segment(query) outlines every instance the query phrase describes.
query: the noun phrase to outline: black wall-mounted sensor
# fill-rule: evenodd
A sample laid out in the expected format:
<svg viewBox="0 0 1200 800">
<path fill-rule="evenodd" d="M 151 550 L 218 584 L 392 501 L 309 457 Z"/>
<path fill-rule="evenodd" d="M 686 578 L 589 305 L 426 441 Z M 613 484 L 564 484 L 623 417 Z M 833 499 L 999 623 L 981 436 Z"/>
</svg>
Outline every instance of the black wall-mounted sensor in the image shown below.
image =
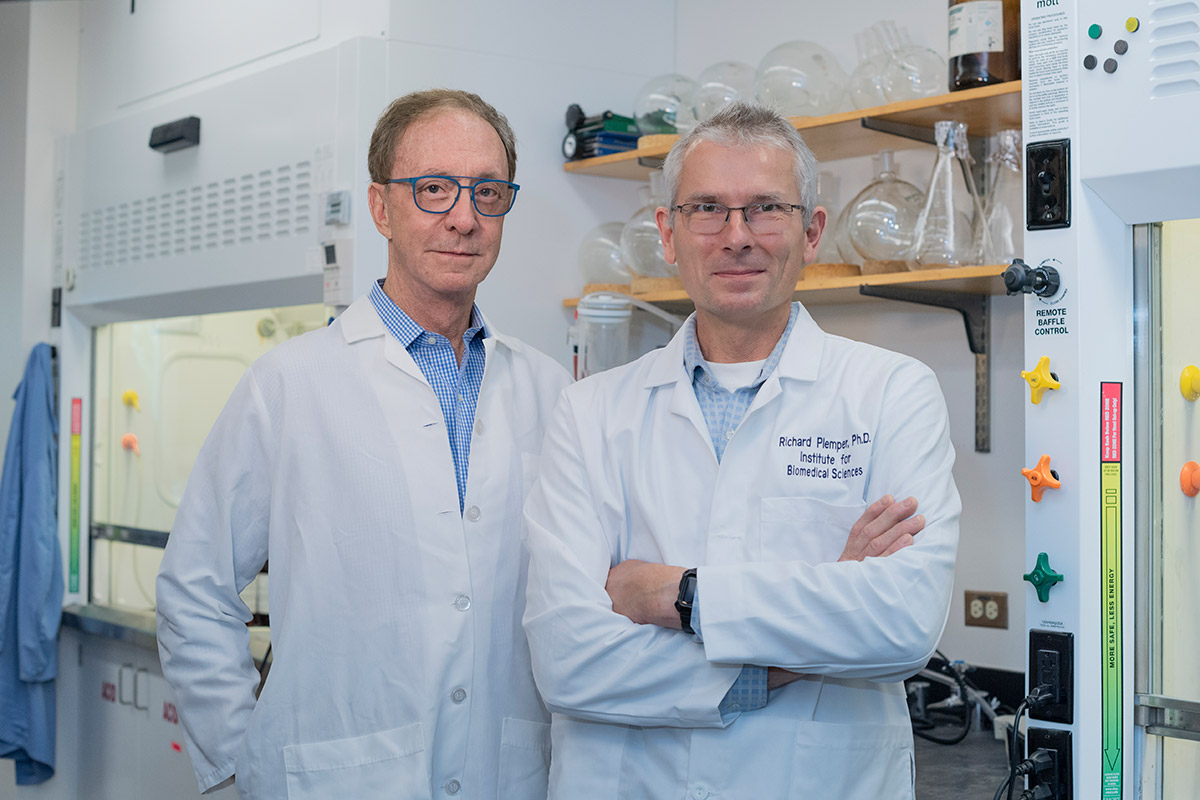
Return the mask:
<svg viewBox="0 0 1200 800">
<path fill-rule="evenodd" d="M 150 134 L 149 147 L 164 154 L 200 144 L 200 119 L 194 116 L 190 116 L 155 127 Z"/>
</svg>

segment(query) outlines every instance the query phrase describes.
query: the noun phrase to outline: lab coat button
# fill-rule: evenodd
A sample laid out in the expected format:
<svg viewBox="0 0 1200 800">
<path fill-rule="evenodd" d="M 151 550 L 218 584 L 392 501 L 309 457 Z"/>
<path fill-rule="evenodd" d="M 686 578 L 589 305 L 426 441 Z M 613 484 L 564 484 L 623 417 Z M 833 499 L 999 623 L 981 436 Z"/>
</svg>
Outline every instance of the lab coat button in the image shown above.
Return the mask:
<svg viewBox="0 0 1200 800">
<path fill-rule="evenodd" d="M 725 435 L 726 440 L 731 440 L 734 436 L 734 430 L 728 430 Z"/>
<path fill-rule="evenodd" d="M 698 800 L 704 800 L 709 794 L 708 790 L 703 785 L 697 785 L 692 792 L 692 796 Z"/>
<path fill-rule="evenodd" d="M 466 595 L 458 595 L 454 601 L 454 606 L 459 610 L 465 612 L 471 608 L 471 599 Z"/>
<path fill-rule="evenodd" d="M 472 505 L 466 509 L 466 517 L 469 521 L 474 522 L 478 521 L 481 516 L 481 512 L 478 506 Z"/>
<path fill-rule="evenodd" d="M 460 704 L 464 702 L 467 696 L 467 692 L 462 688 L 455 688 L 451 694 L 451 699 L 453 703 Z"/>
<path fill-rule="evenodd" d="M 450 779 L 445 785 L 446 792 L 450 795 L 456 795 L 460 792 L 461 788 L 460 782 L 454 779 Z"/>
</svg>

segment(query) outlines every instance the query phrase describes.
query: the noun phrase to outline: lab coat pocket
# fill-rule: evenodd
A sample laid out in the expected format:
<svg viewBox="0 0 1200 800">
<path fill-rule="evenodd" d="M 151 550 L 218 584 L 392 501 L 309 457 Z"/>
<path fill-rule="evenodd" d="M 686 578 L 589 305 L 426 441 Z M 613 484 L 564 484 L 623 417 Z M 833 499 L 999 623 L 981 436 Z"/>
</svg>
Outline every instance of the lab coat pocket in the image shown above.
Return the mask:
<svg viewBox="0 0 1200 800">
<path fill-rule="evenodd" d="M 507 717 L 503 719 L 501 742 L 499 782 L 499 796 L 505 798 L 526 798 L 544 800 L 548 792 L 548 774 L 550 763 L 550 724 Z"/>
<path fill-rule="evenodd" d="M 410 725 L 361 736 L 329 741 L 288 745 L 283 748 L 289 800 L 325 800 L 336 797 L 392 797 L 419 798 L 431 796 L 430 780 L 421 722 Z"/>
<path fill-rule="evenodd" d="M 798 723 L 796 738 L 796 759 L 790 796 L 794 798 L 878 798 L 882 800 L 911 800 L 914 796 L 914 769 L 912 733 L 910 725 L 878 725 L 836 724 L 807 721 Z"/>
<path fill-rule="evenodd" d="M 811 564 L 834 562 L 839 558 L 845 547 L 850 530 L 866 509 L 866 504 L 838 505 L 814 498 L 804 497 L 766 497 L 761 499 L 760 516 L 760 561 L 801 561 Z"/>
</svg>

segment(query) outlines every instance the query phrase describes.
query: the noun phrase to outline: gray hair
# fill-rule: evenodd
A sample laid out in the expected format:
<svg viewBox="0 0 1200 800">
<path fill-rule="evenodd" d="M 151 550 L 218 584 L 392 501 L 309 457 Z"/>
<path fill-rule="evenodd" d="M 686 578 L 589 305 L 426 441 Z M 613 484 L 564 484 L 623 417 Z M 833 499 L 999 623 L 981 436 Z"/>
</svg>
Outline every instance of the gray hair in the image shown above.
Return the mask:
<svg viewBox="0 0 1200 800">
<path fill-rule="evenodd" d="M 817 163 L 815 157 L 793 125 L 776 111 L 755 102 L 737 101 L 723 107 L 679 139 L 671 149 L 663 165 L 663 171 L 669 198 L 670 219 L 673 225 L 674 215 L 683 164 L 688 153 L 700 142 L 707 141 L 721 146 L 745 148 L 759 146 L 769 146 L 792 152 L 795 176 L 802 206 L 804 227 L 808 228 L 817 200 Z"/>
</svg>

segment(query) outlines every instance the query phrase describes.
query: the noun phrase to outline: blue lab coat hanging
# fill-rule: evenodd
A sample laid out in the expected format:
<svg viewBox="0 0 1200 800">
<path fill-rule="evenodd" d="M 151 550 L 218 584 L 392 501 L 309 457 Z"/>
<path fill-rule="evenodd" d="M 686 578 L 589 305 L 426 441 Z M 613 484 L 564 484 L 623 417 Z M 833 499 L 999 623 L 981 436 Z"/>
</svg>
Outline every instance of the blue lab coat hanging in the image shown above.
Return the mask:
<svg viewBox="0 0 1200 800">
<path fill-rule="evenodd" d="M 57 660 L 57 639 L 64 589 L 56 512 L 57 464 L 57 434 L 50 346 L 39 343 L 28 358 L 24 376 L 14 395 L 16 403 L 0 476 L 0 709 L 0 756 L 15 760 L 17 785 L 40 784 L 53 776 L 55 744 L 55 683 Z"/>
</svg>

